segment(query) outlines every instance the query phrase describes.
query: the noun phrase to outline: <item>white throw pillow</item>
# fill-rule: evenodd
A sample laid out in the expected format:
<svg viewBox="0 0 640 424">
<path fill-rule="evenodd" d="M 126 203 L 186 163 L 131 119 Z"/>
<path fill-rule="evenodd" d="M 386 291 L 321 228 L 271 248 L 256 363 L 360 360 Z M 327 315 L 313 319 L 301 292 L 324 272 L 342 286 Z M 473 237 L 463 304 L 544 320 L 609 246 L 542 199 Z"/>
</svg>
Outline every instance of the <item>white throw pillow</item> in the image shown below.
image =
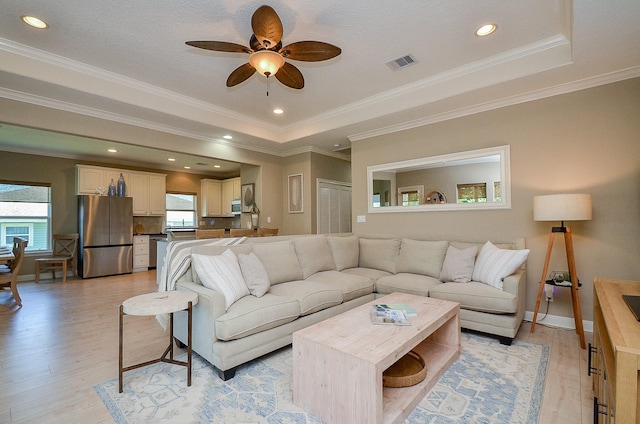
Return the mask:
<svg viewBox="0 0 640 424">
<path fill-rule="evenodd" d="M 216 256 L 196 254 L 191 254 L 192 265 L 195 269 L 198 276 L 205 287 L 215 290 L 223 294 L 225 298 L 226 310 L 236 301 L 245 296 L 249 295 L 249 290 L 243 278 L 241 270 L 236 256 L 231 250 L 227 250 L 220 255 Z"/>
<path fill-rule="evenodd" d="M 478 250 L 476 246 L 464 249 L 459 249 L 453 246 L 448 246 L 442 269 L 440 276 L 440 280 L 444 282 L 448 282 L 467 283 L 471 281 L 473 275 L 475 258 Z"/>
<path fill-rule="evenodd" d="M 492 286 L 501 290 L 503 289 L 503 279 L 508 276 L 514 273 L 526 260 L 530 251 L 529 249 L 515 250 L 500 249 L 494 245 L 488 240 L 481 249 L 477 257 L 473 273 L 472 279 Z"/>
<path fill-rule="evenodd" d="M 269 278 L 266 270 L 259 258 L 252 252 L 248 254 L 239 254 L 238 259 L 243 277 L 251 295 L 258 297 L 261 297 L 269 290 L 270 286 Z"/>
</svg>

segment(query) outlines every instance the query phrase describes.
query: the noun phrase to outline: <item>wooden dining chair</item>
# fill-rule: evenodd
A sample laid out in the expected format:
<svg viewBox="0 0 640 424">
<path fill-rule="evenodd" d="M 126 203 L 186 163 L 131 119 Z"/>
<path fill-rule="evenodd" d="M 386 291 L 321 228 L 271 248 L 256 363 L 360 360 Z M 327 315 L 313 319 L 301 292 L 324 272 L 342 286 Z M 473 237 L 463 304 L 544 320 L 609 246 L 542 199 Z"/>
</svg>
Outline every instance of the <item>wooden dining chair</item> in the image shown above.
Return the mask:
<svg viewBox="0 0 640 424">
<path fill-rule="evenodd" d="M 17 281 L 24 257 L 24 253 L 28 243 L 28 241 L 22 238 L 14 237 L 14 245 L 13 252 L 15 259 L 10 264 L 10 271 L 6 272 L 0 273 L 0 287 L 4 288 L 9 287 L 18 306 L 22 306 L 21 300 L 17 288 Z"/>
<path fill-rule="evenodd" d="M 272 236 L 277 236 L 278 234 L 278 228 L 258 228 L 256 235 L 259 237 Z"/>
<path fill-rule="evenodd" d="M 53 235 L 52 257 L 39 258 L 35 260 L 36 268 L 36 276 L 35 281 L 39 283 L 40 271 L 51 271 L 53 280 L 56 278 L 55 272 L 59 269 L 62 270 L 62 274 L 63 282 L 66 282 L 68 266 L 72 268 L 74 277 L 77 277 L 76 260 L 79 234 L 61 234 Z"/>
<path fill-rule="evenodd" d="M 196 239 L 220 238 L 224 238 L 225 236 L 225 229 L 215 229 L 201 230 L 197 229 L 196 232 Z"/>
<path fill-rule="evenodd" d="M 245 236 L 246 237 L 250 237 L 254 236 L 255 232 L 253 229 L 230 229 L 230 236 L 233 237 L 241 237 Z"/>
</svg>

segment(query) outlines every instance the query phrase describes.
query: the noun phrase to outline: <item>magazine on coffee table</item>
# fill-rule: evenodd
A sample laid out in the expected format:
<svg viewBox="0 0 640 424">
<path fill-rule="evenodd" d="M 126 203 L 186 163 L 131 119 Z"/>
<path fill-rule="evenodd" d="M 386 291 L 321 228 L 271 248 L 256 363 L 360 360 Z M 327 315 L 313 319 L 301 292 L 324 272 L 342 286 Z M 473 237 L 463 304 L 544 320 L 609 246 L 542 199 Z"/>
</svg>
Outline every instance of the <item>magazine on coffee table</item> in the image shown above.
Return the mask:
<svg viewBox="0 0 640 424">
<path fill-rule="evenodd" d="M 385 304 L 378 304 L 371 306 L 370 313 L 371 323 L 378 325 L 402 325 L 406 326 L 411 324 L 403 310 L 399 309 L 393 309 Z"/>
</svg>

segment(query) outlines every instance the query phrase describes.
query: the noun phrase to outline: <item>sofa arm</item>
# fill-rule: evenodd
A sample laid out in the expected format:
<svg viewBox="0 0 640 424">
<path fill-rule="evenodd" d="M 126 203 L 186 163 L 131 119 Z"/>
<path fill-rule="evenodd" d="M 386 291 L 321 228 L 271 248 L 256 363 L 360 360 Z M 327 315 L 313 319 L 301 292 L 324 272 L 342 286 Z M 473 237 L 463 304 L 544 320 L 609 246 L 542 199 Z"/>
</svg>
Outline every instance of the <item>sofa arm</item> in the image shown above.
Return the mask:
<svg viewBox="0 0 640 424">
<path fill-rule="evenodd" d="M 190 281 L 181 281 L 176 284 L 176 290 L 194 292 L 198 294 L 198 302 L 193 308 L 194 338 L 194 345 L 196 340 L 207 340 L 212 343 L 217 340 L 215 333 L 215 320 L 226 312 L 226 307 L 224 295 L 216 291 Z M 186 342 L 186 339 L 183 341 L 180 333 L 176 334 L 181 341 Z M 175 327 L 174 331 L 179 329 Z"/>
<path fill-rule="evenodd" d="M 503 291 L 510 293 L 519 298 L 524 296 L 525 291 L 526 279 L 526 275 L 524 270 L 520 269 L 513 274 L 503 279 Z"/>
</svg>

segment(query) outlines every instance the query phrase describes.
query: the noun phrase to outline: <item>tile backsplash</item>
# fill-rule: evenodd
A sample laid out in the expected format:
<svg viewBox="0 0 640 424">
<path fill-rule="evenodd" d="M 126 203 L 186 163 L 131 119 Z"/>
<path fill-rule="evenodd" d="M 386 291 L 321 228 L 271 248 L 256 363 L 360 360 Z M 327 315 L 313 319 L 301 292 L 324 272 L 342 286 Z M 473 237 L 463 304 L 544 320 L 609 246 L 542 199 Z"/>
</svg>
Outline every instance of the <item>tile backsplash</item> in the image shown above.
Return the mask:
<svg viewBox="0 0 640 424">
<path fill-rule="evenodd" d="M 154 216 L 150 217 L 142 216 L 134 216 L 133 219 L 134 232 L 139 232 L 136 230 L 140 230 L 141 234 L 159 234 L 163 232 L 164 226 L 164 216 Z"/>
</svg>

